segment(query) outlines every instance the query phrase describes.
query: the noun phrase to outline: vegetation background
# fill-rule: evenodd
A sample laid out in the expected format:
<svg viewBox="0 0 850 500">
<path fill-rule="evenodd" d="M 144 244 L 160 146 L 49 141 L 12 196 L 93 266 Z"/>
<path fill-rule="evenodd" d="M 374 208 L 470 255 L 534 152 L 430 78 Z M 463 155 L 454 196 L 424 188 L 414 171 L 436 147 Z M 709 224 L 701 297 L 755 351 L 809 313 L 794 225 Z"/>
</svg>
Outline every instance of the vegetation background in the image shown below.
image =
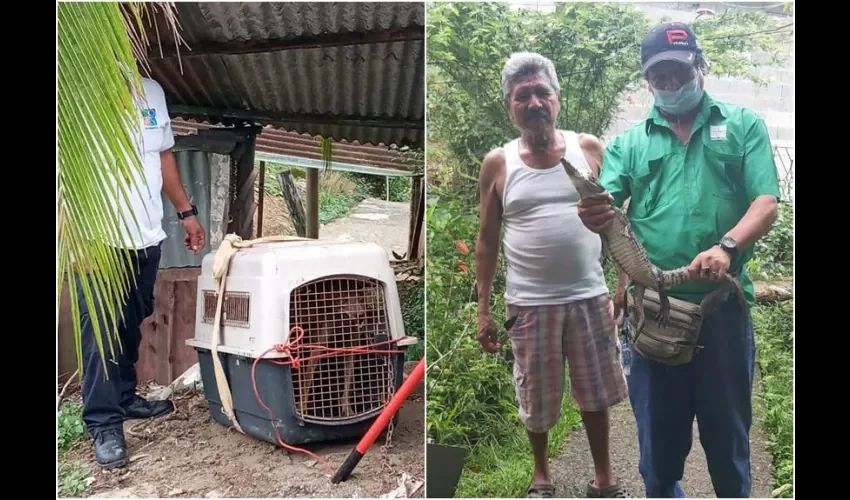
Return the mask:
<svg viewBox="0 0 850 500">
<path fill-rule="evenodd" d="M 651 25 L 644 13 L 628 4 L 559 3 L 554 12 L 545 13 L 493 3 L 432 3 L 428 12 L 428 169 L 429 195 L 427 213 L 427 295 L 427 437 L 434 442 L 465 447 L 470 453 L 455 496 L 462 497 L 524 496 L 532 465 L 525 431 L 518 419 L 510 364 L 501 357 L 483 353 L 475 337 L 477 327 L 474 252 L 478 228 L 477 173 L 485 153 L 517 136 L 501 100 L 500 71 L 510 53 L 525 50 L 536 51 L 554 60 L 562 89 L 561 112 L 557 126 L 601 136 L 609 129 L 625 93 L 641 83 L 638 70 L 640 40 Z M 777 487 L 784 486 L 781 496 L 793 496 L 793 301 L 756 307 L 754 311 L 762 385 L 757 403 L 758 415 L 769 433 Z M 698 19 L 692 26 L 712 64 L 710 72 L 761 81 L 757 70 L 764 65 L 782 65 L 779 48 L 791 33 L 759 10 L 743 9 Z M 793 207 L 784 202 L 774 230 L 758 244 L 757 254 L 750 267 L 757 280 L 790 280 L 793 267 Z M 550 454 L 557 453 L 565 439 L 581 422 L 570 398 L 563 399 L 562 419 L 550 435 Z M 504 261 L 500 256 L 493 294 L 493 318 L 504 317 Z M 775 55 L 767 60 L 753 61 L 751 51 Z M 610 288 L 614 290 L 614 269 L 606 268 Z"/>
</svg>

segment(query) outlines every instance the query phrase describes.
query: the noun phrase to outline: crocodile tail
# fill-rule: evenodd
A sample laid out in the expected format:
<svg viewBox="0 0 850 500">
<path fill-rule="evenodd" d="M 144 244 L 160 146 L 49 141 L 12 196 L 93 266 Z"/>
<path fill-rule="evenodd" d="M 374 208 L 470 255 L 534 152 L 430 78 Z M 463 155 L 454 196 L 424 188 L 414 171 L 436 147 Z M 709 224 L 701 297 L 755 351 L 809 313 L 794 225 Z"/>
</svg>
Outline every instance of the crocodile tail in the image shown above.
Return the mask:
<svg viewBox="0 0 850 500">
<path fill-rule="evenodd" d="M 748 309 L 749 305 L 744 291 L 742 287 L 738 278 L 728 273 L 726 282 L 732 286 L 736 295 L 738 299 L 739 303 L 744 310 Z"/>
<path fill-rule="evenodd" d="M 662 272 L 662 280 L 665 288 L 670 288 L 675 287 L 690 280 L 690 275 L 688 270 L 688 266 L 684 266 L 675 269 Z"/>
</svg>

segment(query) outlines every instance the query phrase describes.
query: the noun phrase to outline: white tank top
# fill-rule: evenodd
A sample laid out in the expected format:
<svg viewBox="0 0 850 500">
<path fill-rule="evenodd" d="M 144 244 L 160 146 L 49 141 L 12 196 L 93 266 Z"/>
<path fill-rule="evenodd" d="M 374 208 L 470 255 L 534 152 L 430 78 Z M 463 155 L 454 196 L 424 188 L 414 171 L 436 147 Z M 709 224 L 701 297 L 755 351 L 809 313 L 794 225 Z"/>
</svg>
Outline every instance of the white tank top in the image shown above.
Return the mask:
<svg viewBox="0 0 850 500">
<path fill-rule="evenodd" d="M 577 215 L 578 194 L 559 162 L 550 168 L 537 169 L 526 166 L 519 156 L 519 138 L 504 145 L 506 165 L 502 220 L 504 228 L 503 244 L 507 267 L 505 300 L 510 304 L 527 306 L 561 304 L 593 297 L 608 292 L 600 260 L 601 252 L 601 238 L 585 227 Z M 577 134 L 571 131 L 559 131 L 564 137 L 566 145 L 565 159 L 576 165 L 590 168 L 579 145 Z"/>
</svg>

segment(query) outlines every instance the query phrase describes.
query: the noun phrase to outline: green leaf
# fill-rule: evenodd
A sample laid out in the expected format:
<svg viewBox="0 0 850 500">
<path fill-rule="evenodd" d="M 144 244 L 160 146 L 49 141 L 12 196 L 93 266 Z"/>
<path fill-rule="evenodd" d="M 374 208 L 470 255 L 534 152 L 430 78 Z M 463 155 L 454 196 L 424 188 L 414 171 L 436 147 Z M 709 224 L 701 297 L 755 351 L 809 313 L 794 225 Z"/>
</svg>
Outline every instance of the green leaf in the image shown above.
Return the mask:
<svg viewBox="0 0 850 500">
<path fill-rule="evenodd" d="M 117 339 L 117 328 L 133 277 L 130 272 L 131 252 L 124 243 L 132 230 L 138 227 L 138 213 L 115 218 L 115 203 L 128 202 L 131 192 L 149 188 L 134 181 L 144 177 L 138 147 L 140 132 L 136 99 L 143 91 L 136 58 L 143 57 L 147 41 L 142 26 L 151 10 L 164 10 L 167 23 L 173 25 L 174 9 L 170 4 L 148 3 L 64 3 L 58 6 L 59 49 L 58 122 L 57 215 L 57 318 L 63 282 L 68 284 L 78 363 L 82 375 L 80 318 L 82 305 L 76 292 L 78 286 L 90 311 L 95 340 L 105 366 L 107 351 L 112 355 L 122 348 Z"/>
</svg>

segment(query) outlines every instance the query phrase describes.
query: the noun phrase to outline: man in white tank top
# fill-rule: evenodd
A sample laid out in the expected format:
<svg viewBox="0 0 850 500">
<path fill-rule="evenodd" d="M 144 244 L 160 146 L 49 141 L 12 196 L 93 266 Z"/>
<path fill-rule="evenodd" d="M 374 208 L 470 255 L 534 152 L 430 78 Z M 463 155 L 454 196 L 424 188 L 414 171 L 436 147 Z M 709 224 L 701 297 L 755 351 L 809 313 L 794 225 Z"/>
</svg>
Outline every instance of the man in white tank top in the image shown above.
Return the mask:
<svg viewBox="0 0 850 500">
<path fill-rule="evenodd" d="M 612 306 L 601 265 L 601 239 L 585 227 L 576 213 L 579 197 L 558 161 L 562 158 L 598 172 L 603 147 L 595 136 L 556 129 L 560 89 L 552 62 L 538 54 L 514 53 L 503 69 L 502 88 L 511 119 L 521 131 L 520 137 L 488 153 L 483 162 L 480 175 L 481 226 L 476 251 L 479 306 L 479 340 L 486 352 L 498 351 L 497 329 L 490 313 L 491 289 L 496 268 L 500 229 L 504 226 L 503 244 L 507 266 L 506 315 L 518 318 L 511 331 L 515 380 L 520 419 L 526 424 L 536 466 L 528 497 L 551 497 L 555 495 L 547 460 L 548 431 L 560 419 L 560 406 L 564 395 L 565 363 L 569 364 L 571 393 L 582 413 L 595 466 L 595 478 L 588 480 L 587 493 L 589 497 L 625 497 L 625 491 L 614 479 L 608 453 L 608 409 L 627 398 L 626 382 L 620 361 Z"/>
</svg>

